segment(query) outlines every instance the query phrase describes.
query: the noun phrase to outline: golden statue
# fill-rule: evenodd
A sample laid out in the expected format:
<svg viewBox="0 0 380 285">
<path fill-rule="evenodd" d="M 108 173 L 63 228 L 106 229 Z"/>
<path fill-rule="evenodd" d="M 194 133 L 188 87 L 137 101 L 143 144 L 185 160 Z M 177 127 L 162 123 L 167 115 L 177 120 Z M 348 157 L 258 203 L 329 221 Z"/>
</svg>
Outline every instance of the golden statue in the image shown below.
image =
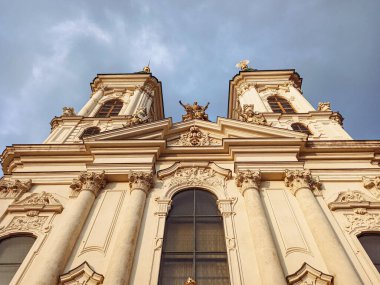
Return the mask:
<svg viewBox="0 0 380 285">
<path fill-rule="evenodd" d="M 185 281 L 184 285 L 196 285 L 196 281 L 189 277 L 188 277 L 187 281 Z"/>
<path fill-rule="evenodd" d="M 179 103 L 185 109 L 186 113 L 186 114 L 182 116 L 182 120 L 185 121 L 195 119 L 203 120 L 208 121 L 208 116 L 205 112 L 207 109 L 209 105 L 209 101 L 205 106 L 197 105 L 199 104 L 195 101 L 192 105 L 185 103 L 187 104 L 183 104 L 180 99 Z"/>
</svg>

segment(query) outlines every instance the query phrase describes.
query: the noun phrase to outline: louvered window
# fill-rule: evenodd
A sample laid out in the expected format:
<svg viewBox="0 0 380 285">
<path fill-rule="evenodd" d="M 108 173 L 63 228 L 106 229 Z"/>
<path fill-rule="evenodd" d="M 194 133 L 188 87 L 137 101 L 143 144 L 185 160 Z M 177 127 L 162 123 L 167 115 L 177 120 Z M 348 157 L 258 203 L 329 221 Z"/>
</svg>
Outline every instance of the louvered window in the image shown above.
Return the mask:
<svg viewBox="0 0 380 285">
<path fill-rule="evenodd" d="M 273 112 L 278 113 L 295 113 L 295 111 L 288 101 L 284 98 L 277 96 L 269 96 L 267 100 Z"/>
<path fill-rule="evenodd" d="M 104 117 L 117 116 L 122 108 L 123 104 L 120 100 L 116 99 L 112 100 L 110 100 L 105 102 L 101 107 L 97 113 L 95 117 Z"/>
<path fill-rule="evenodd" d="M 89 136 L 93 135 L 98 134 L 100 133 L 100 129 L 97 127 L 92 127 L 85 129 L 80 137 L 82 139 Z"/>
<path fill-rule="evenodd" d="M 293 123 L 291 126 L 294 131 L 300 132 L 304 133 L 308 135 L 311 135 L 311 133 L 309 129 L 304 125 L 300 123 Z"/>
</svg>

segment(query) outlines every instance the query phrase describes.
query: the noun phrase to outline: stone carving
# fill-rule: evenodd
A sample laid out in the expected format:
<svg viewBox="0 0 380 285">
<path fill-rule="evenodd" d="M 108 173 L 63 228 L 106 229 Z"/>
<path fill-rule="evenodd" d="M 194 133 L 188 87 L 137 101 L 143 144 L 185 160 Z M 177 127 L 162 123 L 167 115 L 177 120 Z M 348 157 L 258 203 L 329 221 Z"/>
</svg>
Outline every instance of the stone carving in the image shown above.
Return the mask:
<svg viewBox="0 0 380 285">
<path fill-rule="evenodd" d="M 196 281 L 189 277 L 188 278 L 185 282 L 184 285 L 196 285 Z"/>
<path fill-rule="evenodd" d="M 348 224 L 344 227 L 347 232 L 359 231 L 372 230 L 380 230 L 380 215 L 376 213 L 370 213 L 365 209 L 359 208 L 354 211 L 354 214 L 347 214 L 343 215 L 346 217 Z"/>
<path fill-rule="evenodd" d="M 205 106 L 197 105 L 199 104 L 195 101 L 193 104 L 193 105 L 188 104 L 184 104 L 180 101 L 179 100 L 180 105 L 185 109 L 186 113 L 186 114 L 182 116 L 182 121 L 186 121 L 194 119 L 196 119 L 208 121 L 208 116 L 205 112 L 207 109 L 209 105 L 209 101 Z"/>
<path fill-rule="evenodd" d="M 15 216 L 11 221 L 2 231 L 10 231 L 14 230 L 19 231 L 41 231 L 42 228 L 48 217 L 34 216 Z"/>
<path fill-rule="evenodd" d="M 210 137 L 208 132 L 202 132 L 198 127 L 194 126 L 190 127 L 189 131 L 185 133 L 180 135 L 180 138 L 171 145 L 178 146 L 205 146 L 216 145 L 220 145 L 219 141 L 215 139 Z"/>
<path fill-rule="evenodd" d="M 237 89 L 237 95 L 240 96 L 250 89 L 253 85 L 251 84 L 249 84 L 243 81 L 243 82 L 238 85 L 236 91 Z"/>
<path fill-rule="evenodd" d="M 158 210 L 154 213 L 159 216 L 163 216 L 166 217 L 171 208 L 171 204 L 172 200 L 170 199 L 162 199 L 156 198 L 155 201 L 156 201 L 158 205 Z"/>
<path fill-rule="evenodd" d="M 318 107 L 318 111 L 332 111 L 331 108 L 331 106 L 330 102 L 319 102 Z"/>
<path fill-rule="evenodd" d="M 97 196 L 100 190 L 104 188 L 106 184 L 105 173 L 104 171 L 100 173 L 90 172 L 83 172 L 79 174 L 78 178 L 74 179 L 70 187 L 72 190 L 72 195 L 70 196 L 74 197 L 78 196 L 81 191 L 89 191 L 93 192 L 95 196 Z"/>
<path fill-rule="evenodd" d="M 372 179 L 368 177 L 363 177 L 363 183 L 365 188 L 370 191 L 373 196 L 377 199 L 380 199 L 380 176 L 378 176 L 373 179 Z"/>
<path fill-rule="evenodd" d="M 12 199 L 20 197 L 25 192 L 29 191 L 32 185 L 32 181 L 30 179 L 26 181 L 21 181 L 17 179 L 9 179 L 3 178 L 0 182 L 0 199 Z"/>
<path fill-rule="evenodd" d="M 52 131 L 57 127 L 59 126 L 59 122 L 58 121 L 56 116 L 55 119 L 54 117 L 50 123 L 51 127 L 51 131 Z"/>
<path fill-rule="evenodd" d="M 137 109 L 137 110 L 133 115 L 127 118 L 127 123 L 123 124 L 124 127 L 130 127 L 141 124 L 145 123 L 150 122 L 150 117 L 145 107 L 141 107 Z"/>
<path fill-rule="evenodd" d="M 62 117 L 65 117 L 76 116 L 76 114 L 73 107 L 63 107 L 63 112 Z"/>
<path fill-rule="evenodd" d="M 263 114 L 257 113 L 259 112 L 254 112 L 254 105 L 252 104 L 244 104 L 242 110 L 240 111 L 238 111 L 239 120 L 244 122 L 262 125 L 268 125 L 268 124 Z"/>
<path fill-rule="evenodd" d="M 7 210 L 10 212 L 27 212 L 31 216 L 35 216 L 39 214 L 39 212 L 56 212 L 60 213 L 63 209 L 63 207 L 59 201 L 50 193 L 43 192 L 41 193 L 35 193 L 22 200 L 15 202 L 9 206 Z"/>
<path fill-rule="evenodd" d="M 332 210 L 342 209 L 363 208 L 365 209 L 370 208 L 380 208 L 380 202 L 377 202 L 377 201 L 361 192 L 357 191 L 347 191 L 349 192 L 344 192 L 340 193 L 334 202 L 329 203 L 328 207 Z"/>
<path fill-rule="evenodd" d="M 151 172 L 130 172 L 129 178 L 131 191 L 139 189 L 139 190 L 143 190 L 147 195 L 153 184 L 153 173 Z"/>
<path fill-rule="evenodd" d="M 334 120 L 335 121 L 340 125 L 343 126 L 343 121 L 344 119 L 342 115 L 338 112 L 334 112 L 330 117 L 330 119 Z"/>
<path fill-rule="evenodd" d="M 306 263 L 304 263 L 298 271 L 288 276 L 287 279 L 289 285 L 332 285 L 333 283 L 333 276 L 324 273 L 312 267 Z"/>
<path fill-rule="evenodd" d="M 245 171 L 239 171 L 235 179 L 236 184 L 240 189 L 241 192 L 244 196 L 244 192 L 248 189 L 253 189 L 251 188 L 258 190 L 260 186 L 261 180 L 261 175 L 260 171 L 255 171 L 247 170 Z"/>
<path fill-rule="evenodd" d="M 285 185 L 290 188 L 291 192 L 292 190 L 293 195 L 296 195 L 296 193 L 299 189 L 303 188 L 307 188 L 313 190 L 317 189 L 318 191 L 321 187 L 321 184 L 318 179 L 314 179 L 311 174 L 312 173 L 308 170 L 305 169 L 301 170 L 285 170 Z"/>
<path fill-rule="evenodd" d="M 59 281 L 60 279 L 59 285 L 98 285 L 102 284 L 104 279 L 103 275 L 97 273 L 93 270 L 91 268 L 87 262 L 84 262 L 84 263 L 64 274 L 60 276 Z"/>
</svg>

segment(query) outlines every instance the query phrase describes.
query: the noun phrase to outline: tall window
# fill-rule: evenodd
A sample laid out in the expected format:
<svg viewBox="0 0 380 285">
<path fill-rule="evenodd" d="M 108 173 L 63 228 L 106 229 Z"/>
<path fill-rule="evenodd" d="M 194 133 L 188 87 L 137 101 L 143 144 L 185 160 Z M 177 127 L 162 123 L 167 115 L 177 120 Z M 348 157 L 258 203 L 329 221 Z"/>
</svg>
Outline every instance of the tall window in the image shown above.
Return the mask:
<svg viewBox="0 0 380 285">
<path fill-rule="evenodd" d="M 217 208 L 216 199 L 211 193 L 198 189 L 189 189 L 174 196 L 171 210 L 167 219 L 163 248 L 159 281 L 159 285 L 182 285 L 188 277 L 195 279 L 198 285 L 226 285 L 230 284 L 224 231 L 222 218 Z"/>
<path fill-rule="evenodd" d="M 278 113 L 295 113 L 295 111 L 288 101 L 285 98 L 281 97 L 274 95 L 276 96 L 269 96 L 267 100 L 273 112 Z"/>
<path fill-rule="evenodd" d="M 121 101 L 117 99 L 113 99 L 113 100 L 106 101 L 101 107 L 97 113 L 95 117 L 104 117 L 117 116 L 119 113 L 123 105 L 122 101 Z"/>
<path fill-rule="evenodd" d="M 100 132 L 100 128 L 96 127 L 92 127 L 85 129 L 80 137 L 82 139 L 89 136 L 97 134 L 101 133 Z"/>
<path fill-rule="evenodd" d="M 358 238 L 363 247 L 376 268 L 379 272 L 380 274 L 380 233 L 365 233 L 359 236 L 358 237 Z"/>
<path fill-rule="evenodd" d="M 29 236 L 18 236 L 4 239 L 0 241 L 0 285 L 8 285 L 28 253 L 34 242 L 36 238 Z"/>
<path fill-rule="evenodd" d="M 304 133 L 308 135 L 311 135 L 311 133 L 309 129 L 304 125 L 300 123 L 293 123 L 291 126 L 294 131 L 300 132 Z"/>
</svg>

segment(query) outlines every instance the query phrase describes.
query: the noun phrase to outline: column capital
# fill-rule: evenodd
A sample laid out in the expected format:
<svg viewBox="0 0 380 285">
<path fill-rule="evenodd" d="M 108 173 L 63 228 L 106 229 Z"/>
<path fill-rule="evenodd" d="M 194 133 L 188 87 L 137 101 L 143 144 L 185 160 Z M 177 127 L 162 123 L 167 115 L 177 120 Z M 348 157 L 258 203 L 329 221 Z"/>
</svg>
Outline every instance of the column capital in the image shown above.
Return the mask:
<svg viewBox="0 0 380 285">
<path fill-rule="evenodd" d="M 235 179 L 236 184 L 243 196 L 244 196 L 245 191 L 249 189 L 259 190 L 260 185 L 261 181 L 261 174 L 260 170 L 254 171 L 248 170 L 244 170 L 246 171 L 239 171 Z"/>
<path fill-rule="evenodd" d="M 32 180 L 21 181 L 17 179 L 4 178 L 0 180 L 0 198 L 18 198 L 24 193 L 29 191 L 32 185 Z"/>
<path fill-rule="evenodd" d="M 285 185 L 289 188 L 293 195 L 297 195 L 296 194 L 299 189 L 306 188 L 310 190 L 316 189 L 320 189 L 321 184 L 320 183 L 318 179 L 314 179 L 311 174 L 310 170 L 305 169 L 301 170 L 290 170 L 286 169 L 285 172 Z"/>
<path fill-rule="evenodd" d="M 73 191 L 72 196 L 76 197 L 77 196 L 78 196 L 81 191 L 88 191 L 92 192 L 97 198 L 98 192 L 104 188 L 106 184 L 105 173 L 103 170 L 101 173 L 91 172 L 81 172 L 78 177 L 79 178 L 74 179 L 70 187 Z"/>
<path fill-rule="evenodd" d="M 153 184 L 153 173 L 151 172 L 130 172 L 129 179 L 130 189 L 131 187 L 131 192 L 135 190 L 142 190 L 147 196 Z"/>
</svg>

